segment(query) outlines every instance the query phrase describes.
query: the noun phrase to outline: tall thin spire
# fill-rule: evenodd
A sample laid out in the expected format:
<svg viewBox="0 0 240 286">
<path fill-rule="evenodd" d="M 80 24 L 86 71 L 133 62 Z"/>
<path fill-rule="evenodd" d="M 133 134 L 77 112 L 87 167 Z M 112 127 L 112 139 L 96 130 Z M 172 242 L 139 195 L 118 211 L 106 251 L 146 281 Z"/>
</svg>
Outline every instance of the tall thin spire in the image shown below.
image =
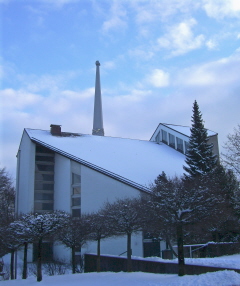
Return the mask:
<svg viewBox="0 0 240 286">
<path fill-rule="evenodd" d="M 95 91 L 94 110 L 93 127 L 92 134 L 95 135 L 104 136 L 103 120 L 102 109 L 101 91 L 100 76 L 100 71 L 99 67 L 100 65 L 99 61 L 96 61 L 96 72 Z"/>
</svg>

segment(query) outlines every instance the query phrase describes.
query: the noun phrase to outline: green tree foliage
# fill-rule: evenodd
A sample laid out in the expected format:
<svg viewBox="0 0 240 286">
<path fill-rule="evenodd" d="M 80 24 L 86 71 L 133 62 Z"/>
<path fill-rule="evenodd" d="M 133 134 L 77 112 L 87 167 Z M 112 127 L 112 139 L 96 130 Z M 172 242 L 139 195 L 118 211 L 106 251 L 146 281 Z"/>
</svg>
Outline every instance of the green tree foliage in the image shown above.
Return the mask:
<svg viewBox="0 0 240 286">
<path fill-rule="evenodd" d="M 187 172 L 186 176 L 193 177 L 211 172 L 215 167 L 217 163 L 217 159 L 215 155 L 213 155 L 212 150 L 213 146 L 212 144 L 208 144 L 207 131 L 204 127 L 202 116 L 201 111 L 200 113 L 199 107 L 196 100 L 193 105 L 193 109 L 192 124 L 188 150 L 187 151 L 186 158 L 185 163 L 186 161 L 187 166 L 183 166 L 184 170 Z"/>
</svg>

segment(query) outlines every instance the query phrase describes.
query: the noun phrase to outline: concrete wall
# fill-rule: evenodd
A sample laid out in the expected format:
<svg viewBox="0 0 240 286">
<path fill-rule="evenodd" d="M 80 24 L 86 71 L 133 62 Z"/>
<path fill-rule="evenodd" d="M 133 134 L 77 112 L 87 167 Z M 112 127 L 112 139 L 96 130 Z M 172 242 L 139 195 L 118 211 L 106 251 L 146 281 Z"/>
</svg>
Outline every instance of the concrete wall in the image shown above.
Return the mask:
<svg viewBox="0 0 240 286">
<path fill-rule="evenodd" d="M 25 131 L 24 131 L 20 145 L 18 154 L 17 171 L 17 175 L 16 198 L 16 210 L 17 214 L 24 213 L 34 212 L 34 187 L 35 165 L 35 145 L 29 138 Z"/>
<path fill-rule="evenodd" d="M 81 187 L 82 191 L 81 196 L 81 209 L 83 213 L 92 212 L 96 211 L 102 207 L 104 203 L 108 201 L 110 203 L 114 201 L 118 198 L 133 197 L 139 196 L 140 192 L 134 188 L 127 185 L 111 178 L 96 171 L 82 165 L 81 171 L 81 175 L 82 179 Z"/>
<path fill-rule="evenodd" d="M 67 158 L 58 154 L 55 153 L 55 157 L 54 178 L 54 210 L 62 210 L 68 213 L 71 213 L 71 161 Z"/>
</svg>

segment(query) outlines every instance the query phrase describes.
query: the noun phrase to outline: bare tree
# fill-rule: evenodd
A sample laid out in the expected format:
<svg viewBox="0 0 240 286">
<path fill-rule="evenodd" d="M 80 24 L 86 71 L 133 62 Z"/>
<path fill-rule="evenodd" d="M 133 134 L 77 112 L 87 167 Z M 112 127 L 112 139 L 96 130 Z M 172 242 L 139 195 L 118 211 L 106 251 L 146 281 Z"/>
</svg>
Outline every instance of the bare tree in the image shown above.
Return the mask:
<svg viewBox="0 0 240 286">
<path fill-rule="evenodd" d="M 91 231 L 90 220 L 89 216 L 87 215 L 82 214 L 81 217 L 74 217 L 76 218 L 69 217 L 68 220 L 67 224 L 64 228 L 59 231 L 57 236 L 60 241 L 67 247 L 71 248 L 72 254 L 72 274 L 76 273 L 76 268 L 77 270 L 75 255 L 76 251 L 81 251 L 82 246 L 86 243 L 88 238 Z"/>
<path fill-rule="evenodd" d="M 97 241 L 97 272 L 99 272 L 101 271 L 100 262 L 100 244 L 101 240 L 111 236 L 112 235 L 111 228 L 106 222 L 107 220 L 106 215 L 103 210 L 98 211 L 100 212 L 90 214 L 89 217 L 90 221 L 91 229 L 89 237 L 90 240 Z"/>
<path fill-rule="evenodd" d="M 14 212 L 15 194 L 15 190 L 13 185 L 13 181 L 9 174 L 7 172 L 5 168 L 0 168 L 0 216 L 1 218 L 0 222 L 0 226 L 3 226 L 8 224 L 13 221 L 14 217 Z"/>
<path fill-rule="evenodd" d="M 224 162 L 227 166 L 228 168 L 232 169 L 238 178 L 240 178 L 240 124 L 238 124 L 237 128 L 234 128 L 234 133 L 232 134 L 228 134 L 227 138 L 228 140 L 223 146 L 226 151 L 226 153 L 222 154 L 223 158 L 224 158 Z"/>
<path fill-rule="evenodd" d="M 210 176 L 206 175 L 187 180 L 175 177 L 173 178 L 167 178 L 164 172 L 155 180 L 155 184 L 152 186 L 153 196 L 150 205 L 152 206 L 152 210 L 151 214 L 154 215 L 154 220 L 157 221 L 160 235 L 165 236 L 171 235 L 171 237 L 176 237 L 178 248 L 178 254 L 179 276 L 184 276 L 184 253 L 183 249 L 184 239 L 184 235 L 187 226 L 203 222 L 211 217 L 211 220 L 216 219 L 220 217 L 222 210 L 220 206 L 224 200 L 219 190 L 219 185 L 210 178 Z"/>
<path fill-rule="evenodd" d="M 141 214 L 141 200 L 138 198 L 127 198 L 123 199 L 117 199 L 114 203 L 110 204 L 111 203 L 106 203 L 103 209 L 106 218 L 106 222 L 111 228 L 112 233 L 116 235 L 127 235 L 127 271 L 130 272 L 132 271 L 132 266 L 131 257 L 132 253 L 131 244 L 131 237 L 133 233 L 137 233 L 143 229 L 143 220 Z"/>
<path fill-rule="evenodd" d="M 68 216 L 65 212 L 61 211 L 55 211 L 51 213 L 36 214 L 26 214 L 22 216 L 21 220 L 15 223 L 15 226 L 18 225 L 18 230 L 22 229 L 23 233 L 20 233 L 20 236 L 24 236 L 24 229 L 28 228 L 27 229 L 27 234 L 33 241 L 37 243 L 38 254 L 37 257 L 37 281 L 42 281 L 42 246 L 44 239 L 48 239 L 53 237 L 60 229 L 65 227 L 67 223 Z"/>
</svg>

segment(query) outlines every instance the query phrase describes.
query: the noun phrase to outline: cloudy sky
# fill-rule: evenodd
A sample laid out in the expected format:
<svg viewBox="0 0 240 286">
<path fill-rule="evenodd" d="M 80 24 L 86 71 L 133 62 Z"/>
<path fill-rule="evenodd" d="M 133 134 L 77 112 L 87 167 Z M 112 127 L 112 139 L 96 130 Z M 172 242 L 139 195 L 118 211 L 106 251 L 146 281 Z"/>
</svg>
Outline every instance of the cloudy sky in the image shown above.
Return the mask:
<svg viewBox="0 0 240 286">
<path fill-rule="evenodd" d="M 77 132 L 91 134 L 92 127 L 95 75 L 95 61 L 100 60 L 104 126 L 106 136 L 113 136 L 149 140 L 159 122 L 183 125 L 191 125 L 192 106 L 195 98 L 199 104 L 206 128 L 216 131 L 219 135 L 220 150 L 227 137 L 239 123 L 240 86 L 240 0 L 234 0 L 11 0 L 0 0 L 1 18 L 1 67 L 0 71 L 1 83 L 1 131 L 0 135 L 1 143 L 0 167 L 5 167 L 15 177 L 16 156 L 23 128 L 49 129 L 50 124 L 61 124 L 63 131 Z"/>
</svg>

